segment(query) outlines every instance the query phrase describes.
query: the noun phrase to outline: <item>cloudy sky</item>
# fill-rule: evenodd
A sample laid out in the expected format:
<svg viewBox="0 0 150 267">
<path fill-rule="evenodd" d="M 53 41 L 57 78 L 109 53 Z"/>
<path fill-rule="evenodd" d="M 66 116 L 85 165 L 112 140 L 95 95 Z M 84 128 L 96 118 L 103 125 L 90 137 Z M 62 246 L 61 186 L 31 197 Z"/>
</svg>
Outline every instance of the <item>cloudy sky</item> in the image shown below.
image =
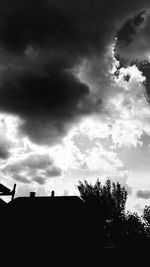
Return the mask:
<svg viewBox="0 0 150 267">
<path fill-rule="evenodd" d="M 141 212 L 144 206 L 150 203 L 150 4 L 148 0 L 43 0 L 39 1 L 33 0 L 0 0 L 0 182 L 10 187 L 17 183 L 17 196 L 29 195 L 29 191 L 34 190 L 40 195 L 49 195 L 52 189 L 59 195 L 78 194 L 76 186 L 79 180 L 85 179 L 93 183 L 99 178 L 103 183 L 108 176 L 125 186 L 129 193 L 127 208 L 133 211 Z"/>
</svg>

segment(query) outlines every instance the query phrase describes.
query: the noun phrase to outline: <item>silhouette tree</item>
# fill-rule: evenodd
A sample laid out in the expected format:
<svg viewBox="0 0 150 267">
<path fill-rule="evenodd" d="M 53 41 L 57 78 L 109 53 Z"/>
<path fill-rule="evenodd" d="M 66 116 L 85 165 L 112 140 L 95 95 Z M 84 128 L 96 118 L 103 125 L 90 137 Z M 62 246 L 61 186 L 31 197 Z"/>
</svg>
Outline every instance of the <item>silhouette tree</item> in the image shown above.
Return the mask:
<svg viewBox="0 0 150 267">
<path fill-rule="evenodd" d="M 142 217 L 145 223 L 145 234 L 147 238 L 147 242 L 149 242 L 150 244 L 150 206 L 145 206 Z"/>
<path fill-rule="evenodd" d="M 150 225 L 150 206 L 145 206 L 143 213 L 143 218 L 148 225 Z"/>
<path fill-rule="evenodd" d="M 90 220 L 90 225 L 93 227 L 95 232 L 92 234 L 99 234 L 99 238 L 101 241 L 101 246 L 104 247 L 108 246 L 114 247 L 118 246 L 118 241 L 120 237 L 120 234 L 122 230 L 122 221 L 125 216 L 125 206 L 127 198 L 127 192 L 125 188 L 121 186 L 119 182 L 113 184 L 108 178 L 103 186 L 99 180 L 93 185 L 85 180 L 83 182 L 79 181 L 78 189 L 80 193 L 80 196 L 84 201 L 87 208 L 88 223 Z"/>
<path fill-rule="evenodd" d="M 146 238 L 145 225 L 143 221 L 141 216 L 139 216 L 136 212 L 132 213 L 128 211 L 122 222 L 121 231 L 119 238 L 121 239 L 119 241 L 119 245 L 121 248 L 125 248 L 129 250 L 133 248 L 133 247 L 136 248 L 142 247 L 146 241 Z"/>
<path fill-rule="evenodd" d="M 103 209 L 105 216 L 106 219 L 110 219 L 124 215 L 125 211 L 125 207 L 127 198 L 127 192 L 125 188 L 121 186 L 119 182 L 115 183 L 111 183 L 111 179 L 107 179 L 104 185 L 103 186 L 99 180 L 96 181 L 95 185 L 93 185 L 85 180 L 84 181 L 84 182 L 79 181 L 78 189 L 80 193 L 80 197 L 86 202 L 88 203 L 90 200 L 90 202 L 94 201 L 94 202 L 99 204 L 99 209 L 101 206 L 101 210 Z"/>
<path fill-rule="evenodd" d="M 150 206 L 145 206 L 142 217 L 137 214 L 138 213 L 126 212 L 125 209 L 127 198 L 127 192 L 125 188 L 118 182 L 113 184 L 108 178 L 103 186 L 99 180 L 93 185 L 85 180 L 83 182 L 79 181 L 78 189 L 80 193 L 80 197 L 84 200 L 86 209 L 86 218 L 88 226 L 87 232 L 88 234 L 88 241 L 89 239 L 89 226 L 91 230 L 90 242 L 91 240 L 93 244 L 97 244 L 97 239 L 99 246 L 104 248 L 109 247 L 114 248 L 121 249 L 122 253 L 125 249 L 130 253 L 133 248 L 140 249 L 146 249 L 150 244 Z"/>
</svg>

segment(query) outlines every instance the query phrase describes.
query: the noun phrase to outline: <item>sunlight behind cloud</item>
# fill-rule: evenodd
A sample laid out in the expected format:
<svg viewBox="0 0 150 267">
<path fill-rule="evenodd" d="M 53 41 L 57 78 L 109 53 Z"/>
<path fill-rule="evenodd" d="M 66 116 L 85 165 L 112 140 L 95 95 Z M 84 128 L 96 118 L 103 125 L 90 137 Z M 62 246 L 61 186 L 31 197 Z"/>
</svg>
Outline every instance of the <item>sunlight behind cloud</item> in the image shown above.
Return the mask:
<svg viewBox="0 0 150 267">
<path fill-rule="evenodd" d="M 125 157 L 121 159 L 121 154 L 120 149 L 126 148 L 131 149 L 138 149 L 143 146 L 143 142 L 142 138 L 143 134 L 150 136 L 150 108 L 147 99 L 145 88 L 143 84 L 145 78 L 135 65 L 131 67 L 121 68 L 117 77 L 114 73 L 119 65 L 118 61 L 114 59 L 113 46 L 109 48 L 105 61 L 103 61 L 104 69 L 100 68 L 100 58 L 95 58 L 90 61 L 82 62 L 81 67 L 78 74 L 80 79 L 90 86 L 91 98 L 96 99 L 96 96 L 100 101 L 101 105 L 98 106 L 96 111 L 89 115 L 82 118 L 74 123 L 66 135 L 56 144 L 41 144 L 33 143 L 28 135 L 23 135 L 18 130 L 23 121 L 17 117 L 1 113 L 0 116 L 2 139 L 0 146 L 1 163 L 0 168 L 2 179 L 8 183 L 12 184 L 16 181 L 19 185 L 18 193 L 23 191 L 21 184 L 26 184 L 25 194 L 27 193 L 26 188 L 41 190 L 42 186 L 47 193 L 50 187 L 62 194 L 65 189 L 70 190 L 69 192 L 77 192 L 75 186 L 79 179 L 87 178 L 90 182 L 99 177 L 103 179 L 108 176 L 118 180 L 123 184 L 129 185 L 127 177 L 131 167 L 125 164 Z M 130 175 L 130 185 L 133 185 Z M 136 205 L 136 199 L 132 202 Z"/>
</svg>

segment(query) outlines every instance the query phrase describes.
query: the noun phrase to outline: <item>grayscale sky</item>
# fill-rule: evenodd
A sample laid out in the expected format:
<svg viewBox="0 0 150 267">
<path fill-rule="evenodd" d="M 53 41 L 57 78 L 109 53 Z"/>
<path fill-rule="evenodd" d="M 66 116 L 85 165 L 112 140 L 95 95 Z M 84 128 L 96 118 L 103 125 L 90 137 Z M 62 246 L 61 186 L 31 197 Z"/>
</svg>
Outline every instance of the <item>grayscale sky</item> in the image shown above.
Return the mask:
<svg viewBox="0 0 150 267">
<path fill-rule="evenodd" d="M 85 179 L 93 183 L 99 178 L 103 183 L 109 176 L 114 181 L 118 181 L 127 188 L 128 194 L 127 210 L 141 212 L 145 204 L 150 204 L 150 33 L 150 2 L 146 0 L 46 0 L 37 1 L 33 0 L 0 0 L 0 182 L 10 187 L 17 182 L 17 196 L 24 195 L 29 195 L 29 191 L 34 190 L 40 195 L 48 195 L 54 189 L 57 195 L 65 195 L 78 194 L 77 188 L 78 180 Z"/>
</svg>

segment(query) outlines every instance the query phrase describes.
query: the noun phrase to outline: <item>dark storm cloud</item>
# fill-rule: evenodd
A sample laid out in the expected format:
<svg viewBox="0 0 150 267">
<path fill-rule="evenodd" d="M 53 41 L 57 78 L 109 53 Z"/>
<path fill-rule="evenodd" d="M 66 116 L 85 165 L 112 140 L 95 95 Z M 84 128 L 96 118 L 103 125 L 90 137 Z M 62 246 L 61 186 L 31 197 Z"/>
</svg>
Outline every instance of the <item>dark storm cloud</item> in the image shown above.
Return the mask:
<svg viewBox="0 0 150 267">
<path fill-rule="evenodd" d="M 79 81 L 72 72 L 73 68 L 78 66 L 84 58 L 102 57 L 101 68 L 103 69 L 104 54 L 107 46 L 113 39 L 116 31 L 123 22 L 135 12 L 139 12 L 145 8 L 149 1 L 125 1 L 109 0 L 87 0 L 77 1 L 60 0 L 50 1 L 46 0 L 38 1 L 33 0 L 23 1 L 16 0 L 12 1 L 8 0 L 2 0 L 0 3 L 0 56 L 1 60 L 0 64 L 0 110 L 17 115 L 22 119 L 21 131 L 27 135 L 34 141 L 38 143 L 53 143 L 58 141 L 66 132 L 72 123 L 82 116 L 97 110 L 97 106 L 101 105 L 100 97 L 93 96 L 88 86 Z"/>
<path fill-rule="evenodd" d="M 47 178 L 52 177 L 57 177 L 61 176 L 62 172 L 62 170 L 60 168 L 52 166 L 54 167 L 52 168 L 47 169 L 45 173 Z"/>
<path fill-rule="evenodd" d="M 115 49 L 116 54 L 115 52 L 116 58 L 120 60 L 121 64 L 121 65 L 126 66 L 134 64 L 138 65 L 141 62 L 149 60 L 149 56 L 150 50 L 149 51 L 150 41 L 149 33 L 150 27 L 150 9 L 148 9 L 139 13 L 137 16 L 131 17 L 125 23 L 119 30 L 116 35 L 117 37 L 117 41 Z"/>
<path fill-rule="evenodd" d="M 8 150 L 7 151 L 7 147 L 6 149 L 5 147 L 0 145 L 0 159 L 4 159 L 4 160 L 8 158 L 9 158 L 10 154 Z"/>
<path fill-rule="evenodd" d="M 142 15 L 145 13 L 143 12 L 145 11 L 141 12 L 137 15 L 134 17 L 127 20 L 121 28 L 122 29 L 119 29 L 116 35 L 117 39 L 116 49 L 117 51 L 117 46 L 122 46 L 127 47 L 133 40 L 136 33 L 136 31 L 139 25 L 141 25 L 143 23 L 144 19 Z"/>
<path fill-rule="evenodd" d="M 146 62 L 138 63 L 138 67 L 140 71 L 142 71 L 144 77 L 145 75 L 146 79 L 144 83 L 144 85 L 145 85 L 148 98 L 150 104 L 150 64 L 147 60 Z"/>
<path fill-rule="evenodd" d="M 84 113 L 88 108 L 84 105 L 83 101 L 86 101 L 86 97 L 89 93 L 88 87 L 81 83 L 68 71 L 64 71 L 52 72 L 51 73 L 42 75 L 34 74 L 25 74 L 22 76 L 17 77 L 15 81 L 11 80 L 4 82 L 3 88 L 0 92 L 0 106 L 1 110 L 16 114 L 19 114 L 22 119 L 25 120 L 24 124 L 22 126 L 22 130 L 28 134 L 29 134 L 32 139 L 36 141 L 41 140 L 44 132 L 44 138 L 50 138 L 48 139 L 56 138 L 60 131 L 61 135 L 65 130 L 65 124 L 70 121 L 77 116 Z M 51 127 L 53 131 L 49 131 Z M 46 130 L 48 131 L 46 135 Z"/>
<path fill-rule="evenodd" d="M 138 198 L 146 199 L 150 199 L 150 191 L 148 190 L 139 190 L 136 195 Z"/>
<path fill-rule="evenodd" d="M 40 46 L 47 45 L 55 48 L 64 46 L 65 47 L 73 48 L 78 51 L 88 52 L 97 46 L 102 48 L 106 39 L 108 40 L 111 29 L 115 24 L 129 15 L 139 10 L 143 10 L 148 3 L 148 1 L 136 1 L 121 1 L 121 5 L 119 0 L 81 0 L 83 1 L 77 0 L 44 0 L 40 1 L 32 0 L 24 1 L 14 0 L 13 2 L 10 0 L 2 0 L 0 4 L 0 14 L 1 20 L 0 35 L 1 43 L 7 50 L 18 52 L 23 51 L 27 48 L 29 44 L 35 46 Z M 111 19 L 110 23 L 108 23 L 108 19 Z M 103 34 L 103 39 L 101 35 L 101 34 Z"/>
<path fill-rule="evenodd" d="M 16 53 L 22 53 L 27 48 L 29 44 L 38 47 L 46 45 L 53 47 L 67 45 L 67 41 L 72 42 L 76 40 L 75 34 L 77 29 L 71 14 L 67 13 L 65 9 L 62 8 L 57 5 L 49 3 L 47 0 L 38 1 L 32 0 L 19 2 L 18 0 L 12 1 L 5 1 L 1 1 L 0 6 L 0 14 L 1 20 L 0 35 L 1 43 L 7 50 L 12 51 Z"/>
<path fill-rule="evenodd" d="M 7 159 L 10 155 L 11 154 L 7 151 L 5 150 L 1 150 L 0 148 L 0 159 Z"/>
<path fill-rule="evenodd" d="M 138 14 L 138 15 L 134 17 L 129 19 L 120 29 L 117 33 L 117 38 L 118 38 L 115 49 L 115 55 L 117 59 L 119 59 L 120 63 L 120 67 L 127 67 L 125 66 L 136 64 L 138 68 L 146 78 L 144 84 L 146 88 L 148 99 L 150 99 L 150 65 L 149 60 L 150 48 L 149 50 L 150 44 L 150 39 L 149 35 L 150 25 L 150 11 L 148 10 L 149 11 L 142 12 Z"/>
<path fill-rule="evenodd" d="M 46 181 L 45 178 L 39 176 L 35 176 L 37 177 L 32 178 L 32 181 L 34 181 L 38 183 L 40 185 L 44 185 Z"/>
<path fill-rule="evenodd" d="M 53 160 L 50 158 L 48 154 L 41 155 L 39 154 L 31 154 L 26 157 L 26 158 L 14 161 L 9 163 L 2 169 L 2 173 L 9 176 L 14 179 L 22 183 L 31 183 L 34 181 L 42 185 L 43 184 L 50 178 L 54 177 L 58 177 L 62 175 L 62 170 L 54 164 Z"/>
<path fill-rule="evenodd" d="M 17 163 L 17 165 L 22 168 L 23 168 L 23 167 L 28 169 L 30 170 L 34 170 L 38 169 L 40 170 L 48 168 L 48 167 L 53 166 L 53 162 L 51 158 L 50 158 L 48 154 L 41 155 L 37 154 L 32 154 L 30 155 L 25 159 L 19 161 L 21 162 Z"/>
<path fill-rule="evenodd" d="M 16 174 L 14 174 L 12 178 L 17 181 L 25 184 L 30 184 L 31 182 L 29 179 L 22 175 Z"/>
<path fill-rule="evenodd" d="M 8 159 L 11 155 L 10 149 L 12 146 L 11 140 L 10 142 L 7 137 L 5 135 L 2 129 L 0 129 L 1 133 L 0 134 L 0 159 L 4 160 Z"/>
</svg>

